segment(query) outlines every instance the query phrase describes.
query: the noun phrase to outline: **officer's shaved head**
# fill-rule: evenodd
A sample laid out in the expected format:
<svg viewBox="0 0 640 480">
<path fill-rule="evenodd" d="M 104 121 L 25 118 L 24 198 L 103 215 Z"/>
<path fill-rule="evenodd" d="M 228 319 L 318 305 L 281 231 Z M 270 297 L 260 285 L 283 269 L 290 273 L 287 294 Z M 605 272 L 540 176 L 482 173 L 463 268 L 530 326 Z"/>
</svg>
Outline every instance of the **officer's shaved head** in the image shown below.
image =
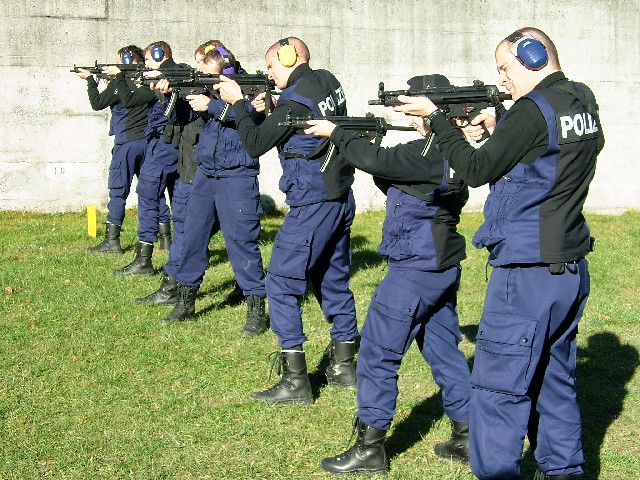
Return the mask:
<svg viewBox="0 0 640 480">
<path fill-rule="evenodd" d="M 285 37 L 288 42 L 288 44 L 293 46 L 296 50 L 299 60 L 303 63 L 308 63 L 310 59 L 310 53 L 308 48 L 306 44 L 300 39 L 296 37 Z M 274 53 L 281 47 L 280 40 L 271 46 L 265 55 L 269 55 Z"/>
</svg>

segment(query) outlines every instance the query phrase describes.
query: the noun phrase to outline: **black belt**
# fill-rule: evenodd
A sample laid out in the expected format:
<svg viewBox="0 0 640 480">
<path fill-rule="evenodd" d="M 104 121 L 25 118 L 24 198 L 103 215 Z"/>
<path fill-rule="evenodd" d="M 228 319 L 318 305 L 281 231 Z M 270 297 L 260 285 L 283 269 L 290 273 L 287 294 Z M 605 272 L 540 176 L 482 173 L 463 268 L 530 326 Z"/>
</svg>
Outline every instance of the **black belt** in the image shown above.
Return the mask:
<svg viewBox="0 0 640 480">
<path fill-rule="evenodd" d="M 519 263 L 500 265 L 500 267 L 509 268 L 520 268 L 543 267 L 547 267 L 551 274 L 563 274 L 566 268 L 572 273 L 576 274 L 578 269 L 577 265 L 581 259 L 576 260 L 563 262 L 551 263 Z"/>
<path fill-rule="evenodd" d="M 572 261 L 568 262 L 553 263 L 548 265 L 548 268 L 551 274 L 564 274 L 565 268 L 569 270 L 573 274 L 577 273 L 577 269 L 578 269 L 577 265 L 578 261 Z"/>
</svg>

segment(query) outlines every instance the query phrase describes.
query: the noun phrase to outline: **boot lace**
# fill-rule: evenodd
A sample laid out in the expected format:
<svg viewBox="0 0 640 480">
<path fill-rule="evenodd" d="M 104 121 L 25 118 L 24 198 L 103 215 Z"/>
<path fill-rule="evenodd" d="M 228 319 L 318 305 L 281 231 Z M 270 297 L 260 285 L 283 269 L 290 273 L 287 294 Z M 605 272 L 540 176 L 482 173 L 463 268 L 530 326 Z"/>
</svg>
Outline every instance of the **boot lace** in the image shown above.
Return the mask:
<svg viewBox="0 0 640 480">
<path fill-rule="evenodd" d="M 273 371 L 275 369 L 278 376 L 282 375 L 283 368 L 283 358 L 284 354 L 280 351 L 275 351 L 268 355 L 270 363 L 271 361 L 271 366 L 269 374 L 269 380 L 271 380 Z"/>
<path fill-rule="evenodd" d="M 354 415 L 354 417 L 352 421 L 352 429 L 347 446 L 345 447 L 349 450 L 350 446 L 354 444 L 354 438 L 356 437 L 357 431 L 360 421 L 357 415 Z"/>
</svg>

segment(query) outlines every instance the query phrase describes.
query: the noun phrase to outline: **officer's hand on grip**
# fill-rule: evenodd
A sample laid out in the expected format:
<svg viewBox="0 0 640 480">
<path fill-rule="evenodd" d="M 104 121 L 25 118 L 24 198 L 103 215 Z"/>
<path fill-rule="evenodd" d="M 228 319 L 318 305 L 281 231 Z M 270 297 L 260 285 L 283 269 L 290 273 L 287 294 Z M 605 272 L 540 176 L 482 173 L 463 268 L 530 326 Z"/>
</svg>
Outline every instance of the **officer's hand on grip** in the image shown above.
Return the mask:
<svg viewBox="0 0 640 480">
<path fill-rule="evenodd" d="M 257 95 L 251 100 L 251 104 L 255 110 L 255 111 L 260 113 L 264 112 L 266 108 L 266 104 L 265 100 L 266 96 L 266 92 L 263 92 Z"/>
<path fill-rule="evenodd" d="M 330 137 L 336 127 L 335 124 L 327 120 L 310 120 L 307 122 L 310 126 L 303 131 L 307 134 L 311 134 L 320 136 L 325 137 Z"/>
<path fill-rule="evenodd" d="M 417 116 L 412 116 L 411 126 L 419 133 L 424 137 L 428 136 L 431 132 L 431 130 L 426 124 L 423 117 Z"/>
<path fill-rule="evenodd" d="M 88 70 L 80 68 L 78 68 L 77 72 L 77 76 L 84 80 L 86 80 L 91 74 Z"/>
<path fill-rule="evenodd" d="M 159 91 L 160 93 L 167 94 L 173 91 L 173 89 L 169 83 L 170 82 L 166 79 L 159 79 L 158 82 L 150 84 L 150 89 Z"/>
<path fill-rule="evenodd" d="M 107 75 L 113 77 L 114 77 L 120 73 L 121 71 L 118 67 L 114 65 L 109 65 L 111 66 L 106 66 L 102 67 L 102 72 Z"/>
<path fill-rule="evenodd" d="M 496 123 L 496 117 L 484 109 L 482 112 L 465 124 L 465 120 L 456 120 L 456 124 L 460 127 L 468 141 L 478 142 L 486 138 L 487 131 L 489 135 L 493 133 Z"/>
<path fill-rule="evenodd" d="M 244 98 L 243 94 L 239 85 L 235 81 L 228 78 L 223 75 L 220 75 L 221 82 L 213 86 L 213 87 L 219 94 L 222 100 L 230 104 L 232 104 Z"/>
<path fill-rule="evenodd" d="M 194 111 L 198 112 L 202 112 L 207 111 L 211 98 L 205 95 L 198 94 L 196 95 L 188 95 L 184 98 L 189 102 L 190 106 Z"/>
</svg>

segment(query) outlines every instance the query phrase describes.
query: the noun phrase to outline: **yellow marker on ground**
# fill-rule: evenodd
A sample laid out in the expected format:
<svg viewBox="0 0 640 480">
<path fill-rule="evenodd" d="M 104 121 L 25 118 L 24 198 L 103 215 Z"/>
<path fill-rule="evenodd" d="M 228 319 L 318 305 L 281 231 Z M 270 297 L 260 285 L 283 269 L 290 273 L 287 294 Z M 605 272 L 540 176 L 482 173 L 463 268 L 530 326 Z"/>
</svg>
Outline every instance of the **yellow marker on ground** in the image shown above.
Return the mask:
<svg viewBox="0 0 640 480">
<path fill-rule="evenodd" d="M 97 234 L 97 222 L 96 207 L 92 205 L 87 205 L 87 217 L 88 235 L 93 238 L 95 238 Z"/>
</svg>

